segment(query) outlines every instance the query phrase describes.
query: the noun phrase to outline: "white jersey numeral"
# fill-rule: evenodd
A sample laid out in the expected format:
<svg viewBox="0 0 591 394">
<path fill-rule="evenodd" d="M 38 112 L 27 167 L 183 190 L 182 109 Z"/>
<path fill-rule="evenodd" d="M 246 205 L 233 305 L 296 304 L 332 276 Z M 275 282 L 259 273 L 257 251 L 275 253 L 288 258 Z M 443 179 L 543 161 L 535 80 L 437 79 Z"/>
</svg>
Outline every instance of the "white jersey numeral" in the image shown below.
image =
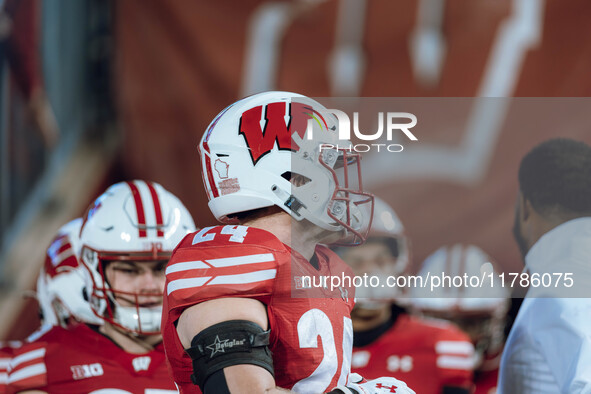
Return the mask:
<svg viewBox="0 0 591 394">
<path fill-rule="evenodd" d="M 330 320 L 326 314 L 318 309 L 311 309 L 302 315 L 298 322 L 297 327 L 300 348 L 318 348 L 318 336 L 322 340 L 323 356 L 322 360 L 312 374 L 296 383 L 293 387 L 292 391 L 305 393 L 310 392 L 325 392 L 338 369 L 338 358 L 333 327 Z M 350 318 L 344 317 L 343 348 L 343 361 L 339 377 L 338 384 L 345 384 L 350 371 L 350 357 L 352 349 L 352 323 Z"/>
<path fill-rule="evenodd" d="M 221 234 L 227 235 L 231 235 L 228 241 L 240 243 L 244 242 L 244 240 L 247 234 L 248 227 L 239 225 L 234 226 L 226 225 L 221 229 Z"/>
<path fill-rule="evenodd" d="M 211 241 L 215 238 L 215 233 L 209 234 L 206 233 L 215 227 L 207 227 L 202 229 L 194 236 L 192 243 L 194 245 L 203 242 Z"/>
<path fill-rule="evenodd" d="M 243 243 L 245 238 L 247 234 L 248 227 L 239 225 L 231 226 L 233 225 L 227 225 L 222 228 L 220 233 L 224 235 L 231 235 L 228 241 L 239 243 Z M 200 230 L 194 237 L 192 243 L 194 245 L 203 242 L 211 241 L 215 238 L 216 234 L 214 233 L 207 233 L 215 227 L 207 227 Z"/>
</svg>

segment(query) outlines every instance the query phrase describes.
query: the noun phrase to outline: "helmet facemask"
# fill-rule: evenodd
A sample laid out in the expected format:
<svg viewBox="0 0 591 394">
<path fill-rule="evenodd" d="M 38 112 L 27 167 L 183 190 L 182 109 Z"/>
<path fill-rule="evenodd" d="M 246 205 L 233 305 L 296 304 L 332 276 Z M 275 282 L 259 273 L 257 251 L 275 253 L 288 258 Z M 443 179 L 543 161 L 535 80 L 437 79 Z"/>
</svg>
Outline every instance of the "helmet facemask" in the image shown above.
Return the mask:
<svg viewBox="0 0 591 394">
<path fill-rule="evenodd" d="M 132 262 L 136 264 L 143 264 L 149 262 L 161 262 L 164 267 L 172 253 L 159 250 L 155 247 L 153 252 L 121 253 L 113 252 L 98 252 L 85 247 L 83 258 L 92 254 L 93 264 L 96 268 L 96 273 L 91 275 L 92 283 L 91 306 L 96 315 L 118 328 L 140 336 L 147 336 L 160 334 L 163 294 L 162 290 L 148 293 L 127 291 L 113 288 L 107 276 L 107 266 L 116 262 Z"/>
<path fill-rule="evenodd" d="M 331 167 L 329 163 L 333 160 L 331 156 L 332 151 L 323 150 L 319 158 L 320 163 L 331 172 L 335 183 L 335 187 L 327 212 L 328 216 L 347 230 L 348 237 L 341 240 L 338 244 L 355 246 L 364 242 L 371 227 L 374 206 L 373 201 L 373 195 L 363 191 L 361 169 L 361 156 L 357 153 L 352 153 L 344 148 L 336 149 L 337 155 L 336 163 Z"/>
</svg>

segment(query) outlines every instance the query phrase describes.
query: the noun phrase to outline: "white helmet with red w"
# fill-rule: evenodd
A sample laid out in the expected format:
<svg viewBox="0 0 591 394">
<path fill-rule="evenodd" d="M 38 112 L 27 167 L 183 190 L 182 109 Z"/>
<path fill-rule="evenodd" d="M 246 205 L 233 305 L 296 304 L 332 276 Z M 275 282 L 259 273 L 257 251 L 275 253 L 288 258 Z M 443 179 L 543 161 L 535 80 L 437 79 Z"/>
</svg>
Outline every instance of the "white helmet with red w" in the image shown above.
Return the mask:
<svg viewBox="0 0 591 394">
<path fill-rule="evenodd" d="M 80 230 L 83 218 L 78 218 L 71 221 L 60 228 L 47 250 L 44 264 L 41 269 L 37 282 L 37 298 L 41 309 L 43 324 L 60 325 L 66 328 L 70 322 L 71 318 L 88 323 L 98 325 L 102 324 L 103 320 L 98 318 L 92 311 L 84 293 L 85 279 L 85 271 L 79 262 L 77 254 Z"/>
<path fill-rule="evenodd" d="M 81 228 L 80 237 L 81 259 L 90 274 L 87 284 L 91 307 L 96 315 L 110 323 L 137 334 L 150 335 L 160 331 L 162 305 L 146 307 L 141 305 L 140 298 L 143 294 L 117 291 L 112 288 L 105 275 L 105 265 L 111 261 L 130 261 L 134 262 L 168 260 L 177 244 L 189 233 L 195 231 L 195 225 L 188 211 L 180 200 L 157 183 L 136 180 L 114 184 L 110 187 L 89 206 Z M 135 306 L 123 306 L 117 302 L 119 296 Z M 163 288 L 157 296 L 161 298 Z"/>
<path fill-rule="evenodd" d="M 344 149 L 350 147 L 350 142 L 337 139 L 337 118 L 326 112 L 326 108 L 314 100 L 298 94 L 286 92 L 265 92 L 245 98 L 229 106 L 216 116 L 203 135 L 200 145 L 203 179 L 209 199 L 209 207 L 216 218 L 223 222 L 232 222 L 233 214 L 276 205 L 286 211 L 297 221 L 305 219 L 322 228 L 332 231 L 346 230 L 354 238 L 353 243 L 360 243 L 365 237 L 370 223 L 374 197 L 362 191 L 359 154 Z"/>
<path fill-rule="evenodd" d="M 503 286 L 498 275 L 498 268 L 492 259 L 481 249 L 475 245 L 463 244 L 455 244 L 442 247 L 426 258 L 421 267 L 419 274 L 422 278 L 448 276 L 453 280 L 443 286 L 435 287 L 432 292 L 428 283 L 426 287 L 414 286 L 411 290 L 413 308 L 422 313 L 430 316 L 450 320 L 457 324 L 471 336 L 477 351 L 481 353 L 498 351 L 503 342 L 503 332 L 510 301 L 510 293 L 508 288 Z M 458 277 L 466 278 L 469 283 L 459 283 Z"/>
</svg>

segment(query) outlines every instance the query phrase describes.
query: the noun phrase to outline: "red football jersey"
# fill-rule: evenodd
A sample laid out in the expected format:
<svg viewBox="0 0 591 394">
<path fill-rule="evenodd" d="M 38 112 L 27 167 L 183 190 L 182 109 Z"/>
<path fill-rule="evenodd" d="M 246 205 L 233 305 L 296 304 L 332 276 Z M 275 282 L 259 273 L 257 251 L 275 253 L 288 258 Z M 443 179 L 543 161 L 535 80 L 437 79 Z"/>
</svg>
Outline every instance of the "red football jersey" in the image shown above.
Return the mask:
<svg viewBox="0 0 591 394">
<path fill-rule="evenodd" d="M 7 392 L 8 374 L 10 362 L 15 349 L 22 345 L 22 341 L 0 341 L 0 394 L 4 394 Z"/>
<path fill-rule="evenodd" d="M 0 393 L 2 394 L 6 393 L 7 378 L 7 374 L 8 368 L 11 358 L 12 349 L 5 349 L 3 345 L 4 344 L 0 344 Z"/>
<path fill-rule="evenodd" d="M 179 339 L 174 324 L 186 307 L 220 297 L 243 297 L 257 299 L 266 305 L 271 332 L 270 342 L 277 386 L 300 392 L 323 392 L 345 382 L 350 370 L 350 359 L 352 347 L 352 326 L 350 314 L 354 301 L 353 287 L 343 286 L 330 290 L 330 281 L 327 288 L 311 288 L 304 277 L 309 276 L 351 275 L 348 266 L 335 254 L 324 246 L 317 246 L 316 253 L 319 269 L 314 268 L 305 258 L 281 242 L 269 232 L 256 228 L 241 226 L 219 226 L 201 229 L 198 233 L 188 235 L 179 245 L 173 254 L 166 271 L 165 311 L 162 325 L 166 352 L 173 371 L 174 378 L 182 393 L 199 392 L 199 388 L 191 383 L 192 364 Z"/>
<path fill-rule="evenodd" d="M 135 354 L 127 353 L 106 337 L 84 324 L 80 324 L 67 330 L 61 327 L 54 327 L 33 342 L 27 343 L 15 351 L 12 359 L 8 378 L 9 392 L 18 392 L 28 390 L 40 390 L 50 393 L 81 393 L 90 394 L 95 393 L 116 392 L 120 394 L 154 394 L 177 393 L 176 387 L 170 376 L 166 365 L 163 344 L 158 345 L 155 350 L 144 354 Z"/>
<path fill-rule="evenodd" d="M 497 369 L 490 371 L 482 372 L 477 375 L 475 379 L 475 383 L 476 389 L 474 394 L 496 394 L 497 390 L 497 383 L 498 379 L 499 369 Z"/>
<path fill-rule="evenodd" d="M 405 314 L 400 314 L 392 327 L 375 341 L 364 347 L 354 347 L 352 362 L 352 371 L 357 373 L 370 380 L 382 376 L 393 376 L 407 383 L 410 388 L 421 394 L 441 394 L 443 386 L 458 386 L 472 388 L 472 372 L 474 365 L 474 349 L 467 335 L 449 323 L 430 319 L 423 319 Z"/>
</svg>

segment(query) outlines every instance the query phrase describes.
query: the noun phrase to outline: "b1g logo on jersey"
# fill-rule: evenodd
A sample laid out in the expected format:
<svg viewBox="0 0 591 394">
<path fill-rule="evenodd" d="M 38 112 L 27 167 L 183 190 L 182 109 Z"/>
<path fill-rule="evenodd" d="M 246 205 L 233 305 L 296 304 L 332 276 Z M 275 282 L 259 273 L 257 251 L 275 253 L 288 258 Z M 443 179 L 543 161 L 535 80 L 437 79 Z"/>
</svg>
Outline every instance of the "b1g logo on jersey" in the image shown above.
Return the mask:
<svg viewBox="0 0 591 394">
<path fill-rule="evenodd" d="M 276 142 L 279 150 L 288 150 L 296 152 L 301 148 L 292 136 L 296 133 L 303 139 L 307 129 L 308 121 L 311 117 L 311 114 L 319 114 L 307 104 L 295 102 L 276 102 L 263 106 L 258 106 L 245 111 L 241 116 L 239 128 L 239 134 L 243 135 L 250 152 L 252 160 L 256 166 L 257 161 L 273 149 Z"/>
<path fill-rule="evenodd" d="M 93 377 L 102 376 L 104 373 L 102 366 L 99 362 L 87 365 L 79 365 L 71 366 L 72 376 L 74 380 L 78 380 Z"/>
</svg>

